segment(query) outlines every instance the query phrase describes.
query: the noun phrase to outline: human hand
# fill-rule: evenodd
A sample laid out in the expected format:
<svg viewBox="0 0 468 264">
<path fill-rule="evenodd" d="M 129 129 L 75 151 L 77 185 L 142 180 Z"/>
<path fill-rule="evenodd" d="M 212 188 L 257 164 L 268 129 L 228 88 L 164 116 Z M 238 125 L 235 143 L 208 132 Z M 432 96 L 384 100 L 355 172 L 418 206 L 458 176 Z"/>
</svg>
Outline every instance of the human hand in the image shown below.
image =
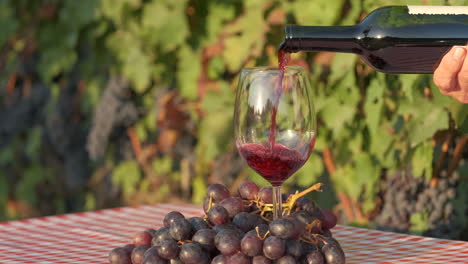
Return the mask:
<svg viewBox="0 0 468 264">
<path fill-rule="evenodd" d="M 467 57 L 467 46 L 454 46 L 442 59 L 433 76 L 433 81 L 439 89 L 442 94 L 452 97 L 463 103 L 468 103 L 468 59 L 464 59 Z"/>
</svg>

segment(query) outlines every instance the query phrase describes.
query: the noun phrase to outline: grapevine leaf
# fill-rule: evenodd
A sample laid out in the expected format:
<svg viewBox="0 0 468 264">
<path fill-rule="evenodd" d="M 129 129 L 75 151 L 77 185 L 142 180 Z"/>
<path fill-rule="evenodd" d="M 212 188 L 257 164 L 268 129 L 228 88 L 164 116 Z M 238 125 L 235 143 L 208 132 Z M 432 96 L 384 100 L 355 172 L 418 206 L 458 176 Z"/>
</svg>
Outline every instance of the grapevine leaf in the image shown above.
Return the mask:
<svg viewBox="0 0 468 264">
<path fill-rule="evenodd" d="M 101 4 L 99 9 L 102 15 L 112 19 L 115 23 L 120 24 L 122 24 L 127 16 L 124 13 L 127 9 L 136 8 L 140 6 L 141 4 L 141 0 L 101 0 L 100 3 Z M 78 3 L 80 2 L 78 1 L 74 1 Z"/>
<path fill-rule="evenodd" d="M 112 182 L 117 185 L 118 185 L 122 188 L 123 196 L 127 197 L 135 192 L 137 188 L 137 184 L 141 177 L 141 173 L 138 164 L 134 161 L 124 161 L 116 166 L 113 172 L 112 178 Z"/>
<path fill-rule="evenodd" d="M 307 188 L 311 186 L 315 183 L 318 182 L 318 178 L 322 175 L 324 167 L 323 166 L 322 160 L 320 156 L 314 152 L 313 152 L 310 157 L 309 159 L 299 171 L 294 175 L 294 179 L 296 179 L 297 183 L 300 187 Z"/>
<path fill-rule="evenodd" d="M 411 215 L 410 220 L 411 227 L 411 231 L 417 234 L 421 234 L 424 231 L 428 229 L 428 213 L 426 212 L 419 212 Z"/>
<path fill-rule="evenodd" d="M 433 148 L 430 143 L 430 141 L 425 141 L 417 146 L 412 157 L 412 165 L 413 173 L 414 177 L 420 177 L 424 175 L 428 180 L 432 175 L 432 170 L 433 152 Z"/>
<path fill-rule="evenodd" d="M 222 31 L 224 23 L 231 20 L 235 17 L 235 6 L 229 2 L 209 1 L 209 10 L 206 24 L 207 36 L 207 43 L 211 43 L 217 40 L 218 34 Z"/>
<path fill-rule="evenodd" d="M 79 1 L 71 0 L 65 0 L 63 6 L 60 10 L 60 19 L 61 23 L 73 25 L 73 27 L 77 29 L 90 23 L 97 17 L 97 13 L 96 9 L 98 6 L 98 2 L 94 0 L 83 0 Z"/>
<path fill-rule="evenodd" d="M 420 78 L 420 76 L 416 74 L 402 74 L 399 79 L 401 80 L 401 88 L 403 92 L 408 99 L 411 104 L 413 101 L 413 94 L 415 89 L 419 89 L 421 87 L 416 87 L 419 82 L 418 81 Z"/>
<path fill-rule="evenodd" d="M 191 99 L 195 99 L 197 96 L 198 79 L 201 71 L 200 60 L 200 54 L 199 50 L 193 50 L 188 46 L 182 46 L 178 53 L 178 65 L 177 78 L 179 85 L 179 91 L 183 97 Z"/>
<path fill-rule="evenodd" d="M 211 112 L 207 113 L 205 117 L 201 121 L 199 127 L 199 142 L 197 146 L 197 152 L 205 157 L 205 160 L 213 160 L 231 143 L 233 127 L 232 124 L 232 112 L 230 109 L 226 109 L 222 111 Z"/>
<path fill-rule="evenodd" d="M 379 126 L 382 114 L 383 108 L 383 96 L 385 85 L 381 77 L 376 78 L 372 79 L 367 89 L 367 93 L 365 101 L 364 107 L 366 114 L 366 122 L 368 127 L 370 131 L 374 134 L 377 130 Z M 379 76 L 383 76 L 379 74 Z"/>
<path fill-rule="evenodd" d="M 343 0 L 318 0 L 312 1 L 304 0 L 300 0 L 294 2 L 291 7 L 291 10 L 294 14 L 298 24 L 307 25 L 332 25 L 338 17 L 340 12 L 340 8 L 336 8 L 343 6 Z"/>
<path fill-rule="evenodd" d="M 18 23 L 14 15 L 14 10 L 9 6 L 9 2 L 7 1 L 1 1 L 0 4 L 0 29 L 1 27 L 0 34 L 0 48 L 1 46 L 2 48 L 5 43 L 16 30 L 18 26 Z"/>
</svg>

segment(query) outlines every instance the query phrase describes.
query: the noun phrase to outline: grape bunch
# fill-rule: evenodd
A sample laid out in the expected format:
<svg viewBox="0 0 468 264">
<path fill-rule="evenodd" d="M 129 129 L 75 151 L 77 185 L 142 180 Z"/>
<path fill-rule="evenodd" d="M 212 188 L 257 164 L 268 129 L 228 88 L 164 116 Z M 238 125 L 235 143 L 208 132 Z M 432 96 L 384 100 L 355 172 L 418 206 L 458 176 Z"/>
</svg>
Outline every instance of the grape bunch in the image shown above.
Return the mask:
<svg viewBox="0 0 468 264">
<path fill-rule="evenodd" d="M 288 196 L 283 204 L 283 218 L 272 220 L 272 198 L 273 192 L 271 187 L 259 187 L 251 181 L 243 181 L 238 188 L 238 196 L 232 196 L 226 187 L 220 184 L 211 184 L 207 190 L 207 197 L 204 204 L 205 216 L 187 218 L 180 212 L 172 211 L 165 216 L 163 222 L 164 226 L 156 230 L 150 229 L 137 233 L 134 237 L 132 243 L 112 250 L 109 255 L 110 264 L 174 264 L 178 263 L 193 264 L 266 264 L 270 263 L 287 264 L 299 263 L 312 264 L 338 264 L 345 263 L 345 255 L 338 241 L 332 237 L 331 229 L 336 225 L 336 216 L 326 209 L 320 209 L 315 202 L 304 196 L 311 191 L 320 191 L 321 183 L 317 184 L 302 192 L 297 192 Z"/>
</svg>

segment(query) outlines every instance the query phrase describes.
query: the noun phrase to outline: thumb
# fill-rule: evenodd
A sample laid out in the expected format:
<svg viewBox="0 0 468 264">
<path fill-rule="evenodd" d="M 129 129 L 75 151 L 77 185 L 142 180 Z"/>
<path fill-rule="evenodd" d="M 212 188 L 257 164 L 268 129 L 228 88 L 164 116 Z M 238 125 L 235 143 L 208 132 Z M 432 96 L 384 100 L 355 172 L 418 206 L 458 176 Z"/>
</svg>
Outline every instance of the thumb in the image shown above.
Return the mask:
<svg viewBox="0 0 468 264">
<path fill-rule="evenodd" d="M 467 52 L 465 47 L 459 46 L 455 46 L 443 57 L 439 65 L 435 71 L 433 76 L 434 82 L 439 88 L 443 93 L 456 89 L 457 85 L 457 75 L 461 68 Z"/>
</svg>

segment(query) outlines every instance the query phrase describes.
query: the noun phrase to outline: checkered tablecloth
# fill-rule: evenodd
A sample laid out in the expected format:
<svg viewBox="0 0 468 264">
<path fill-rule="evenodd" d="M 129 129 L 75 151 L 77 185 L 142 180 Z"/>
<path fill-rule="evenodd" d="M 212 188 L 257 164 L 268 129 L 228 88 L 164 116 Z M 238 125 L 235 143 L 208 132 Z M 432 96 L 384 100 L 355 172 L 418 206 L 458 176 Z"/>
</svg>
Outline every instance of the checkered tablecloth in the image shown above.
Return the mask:
<svg viewBox="0 0 468 264">
<path fill-rule="evenodd" d="M 161 226 L 164 215 L 173 210 L 182 212 L 186 217 L 197 216 L 202 214 L 200 207 L 189 205 L 182 206 L 178 205 L 159 204 L 152 206 L 144 206 L 133 208 L 128 207 L 90 212 L 39 218 L 0 223 L 0 264 L 15 264 L 44 263 L 57 264 L 84 263 L 89 264 L 96 263 L 103 264 L 108 263 L 107 258 L 110 249 L 128 244 L 132 235 L 147 228 L 157 228 Z M 468 242 L 453 241 L 406 235 L 344 226 L 337 226 L 332 230 L 334 235 L 340 242 L 345 251 L 348 263 L 468 263 Z"/>
</svg>

